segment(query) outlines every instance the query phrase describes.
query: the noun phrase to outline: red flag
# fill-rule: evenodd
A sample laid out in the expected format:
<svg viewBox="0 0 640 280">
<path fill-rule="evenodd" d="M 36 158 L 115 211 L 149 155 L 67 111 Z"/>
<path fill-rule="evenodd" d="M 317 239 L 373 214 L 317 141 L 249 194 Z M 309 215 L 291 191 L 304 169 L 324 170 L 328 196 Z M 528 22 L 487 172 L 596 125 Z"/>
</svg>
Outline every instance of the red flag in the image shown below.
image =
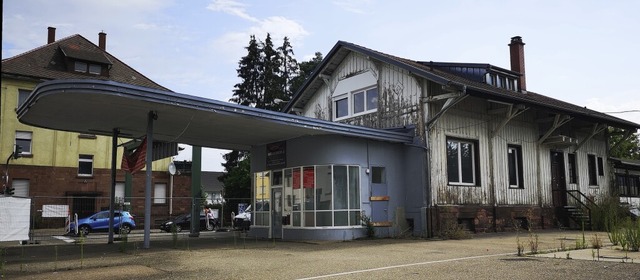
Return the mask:
<svg viewBox="0 0 640 280">
<path fill-rule="evenodd" d="M 122 159 L 121 168 L 122 169 L 129 172 L 133 174 L 141 170 L 145 167 L 146 161 L 146 151 L 147 141 L 146 136 L 139 146 L 132 152 L 125 149 L 123 155 Z"/>
</svg>

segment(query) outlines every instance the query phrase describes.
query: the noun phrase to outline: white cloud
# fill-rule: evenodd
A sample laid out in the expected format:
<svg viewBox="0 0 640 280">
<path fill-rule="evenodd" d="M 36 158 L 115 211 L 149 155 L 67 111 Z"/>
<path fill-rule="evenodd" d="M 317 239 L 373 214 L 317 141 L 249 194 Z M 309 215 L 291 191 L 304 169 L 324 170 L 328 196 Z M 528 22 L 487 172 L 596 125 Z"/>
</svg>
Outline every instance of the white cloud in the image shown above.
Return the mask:
<svg viewBox="0 0 640 280">
<path fill-rule="evenodd" d="M 253 17 L 246 13 L 245 8 L 247 5 L 236 1 L 230 0 L 215 0 L 207 6 L 207 9 L 214 11 L 219 11 L 245 19 L 250 21 L 257 22 L 258 20 L 257 18 Z"/>
</svg>

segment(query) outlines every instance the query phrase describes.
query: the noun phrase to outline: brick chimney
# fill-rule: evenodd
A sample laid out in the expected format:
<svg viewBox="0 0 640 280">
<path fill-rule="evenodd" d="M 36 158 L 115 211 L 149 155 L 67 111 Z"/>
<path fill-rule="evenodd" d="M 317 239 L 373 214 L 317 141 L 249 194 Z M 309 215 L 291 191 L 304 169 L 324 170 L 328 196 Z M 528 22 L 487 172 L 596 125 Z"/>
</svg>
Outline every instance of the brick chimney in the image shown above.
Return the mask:
<svg viewBox="0 0 640 280">
<path fill-rule="evenodd" d="M 97 35 L 99 35 L 99 48 L 103 50 L 104 51 L 106 51 L 106 36 L 107 34 L 103 32 L 101 32 Z"/>
<path fill-rule="evenodd" d="M 48 27 L 48 33 L 47 44 L 49 44 L 55 42 L 55 34 L 56 28 L 54 27 Z"/>
<path fill-rule="evenodd" d="M 524 55 L 524 47 L 525 43 L 523 43 L 521 36 L 516 36 L 511 38 L 511 43 L 509 44 L 510 50 L 510 54 L 511 70 L 517 72 L 521 74 L 520 78 L 518 80 L 518 91 L 522 92 L 526 92 L 526 87 Z"/>
</svg>

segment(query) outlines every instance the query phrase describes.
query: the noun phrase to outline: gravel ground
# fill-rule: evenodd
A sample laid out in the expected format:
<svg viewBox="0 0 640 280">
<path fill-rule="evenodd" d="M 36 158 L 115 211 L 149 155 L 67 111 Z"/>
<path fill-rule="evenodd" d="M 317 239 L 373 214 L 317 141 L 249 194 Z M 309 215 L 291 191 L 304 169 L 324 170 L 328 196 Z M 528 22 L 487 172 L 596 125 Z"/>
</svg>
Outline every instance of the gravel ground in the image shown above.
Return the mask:
<svg viewBox="0 0 640 280">
<path fill-rule="evenodd" d="M 528 249 L 529 236 L 512 233 L 498 233 L 475 235 L 473 239 L 465 240 L 384 239 L 341 242 L 287 242 L 256 239 L 232 232 L 218 235 L 195 238 L 182 237 L 175 245 L 170 239 L 153 241 L 150 249 L 140 249 L 140 241 L 131 240 L 123 253 L 123 244 L 97 244 L 53 246 L 49 245 L 34 245 L 4 248 L 2 274 L 5 279 L 172 279 L 179 278 L 185 279 L 436 279 L 640 279 L 640 251 L 626 254 L 607 245 L 600 252 L 603 260 L 594 261 L 590 249 L 575 251 L 552 252 L 546 255 L 519 257 L 515 255 L 518 239 Z M 539 251 L 555 250 L 562 246 L 573 247 L 576 240 L 582 240 L 582 233 L 571 231 L 542 231 L 537 233 Z M 604 258 L 621 252 L 626 258 Z M 595 233 L 587 232 L 585 238 L 590 241 Z M 570 259 L 565 258 L 567 252 L 571 255 Z M 607 234 L 598 233 L 605 238 Z"/>
</svg>

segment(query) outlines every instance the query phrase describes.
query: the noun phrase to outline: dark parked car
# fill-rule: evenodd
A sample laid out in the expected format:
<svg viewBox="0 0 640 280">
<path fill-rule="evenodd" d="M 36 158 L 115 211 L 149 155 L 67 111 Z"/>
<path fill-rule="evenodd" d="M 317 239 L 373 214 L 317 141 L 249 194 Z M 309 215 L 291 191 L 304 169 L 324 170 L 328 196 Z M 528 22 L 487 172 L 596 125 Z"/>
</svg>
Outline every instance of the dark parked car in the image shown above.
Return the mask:
<svg viewBox="0 0 640 280">
<path fill-rule="evenodd" d="M 176 232 L 180 232 L 183 230 L 189 230 L 191 223 L 191 214 L 183 214 L 178 216 L 171 220 L 166 221 L 160 225 L 160 229 L 167 232 L 172 232 L 172 227 L 174 224 L 176 228 Z M 218 219 L 214 218 L 209 218 L 207 224 L 207 219 L 205 215 L 201 213 L 200 218 L 200 230 L 205 230 L 212 231 L 218 229 L 220 226 Z"/>
<path fill-rule="evenodd" d="M 80 235 L 81 234 L 85 236 L 91 232 L 100 231 L 108 231 L 109 219 L 109 211 L 102 211 L 85 218 L 78 219 L 78 231 L 76 234 Z M 133 229 L 136 227 L 134 218 L 128 211 L 114 211 L 114 220 L 113 227 L 115 232 L 124 233 L 128 234 Z M 75 232 L 76 225 L 73 221 L 70 226 L 72 231 Z"/>
</svg>

